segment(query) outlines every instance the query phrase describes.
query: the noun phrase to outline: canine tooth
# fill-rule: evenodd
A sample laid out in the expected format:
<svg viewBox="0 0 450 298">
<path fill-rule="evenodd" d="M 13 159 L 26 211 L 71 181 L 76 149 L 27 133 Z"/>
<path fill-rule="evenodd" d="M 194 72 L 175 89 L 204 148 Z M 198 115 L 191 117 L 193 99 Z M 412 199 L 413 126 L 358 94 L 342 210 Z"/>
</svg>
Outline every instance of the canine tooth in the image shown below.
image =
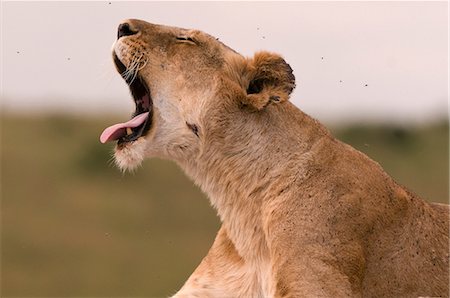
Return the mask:
<svg viewBox="0 0 450 298">
<path fill-rule="evenodd" d="M 131 135 L 132 133 L 132 129 L 129 127 L 127 127 L 126 130 L 127 135 Z"/>
</svg>

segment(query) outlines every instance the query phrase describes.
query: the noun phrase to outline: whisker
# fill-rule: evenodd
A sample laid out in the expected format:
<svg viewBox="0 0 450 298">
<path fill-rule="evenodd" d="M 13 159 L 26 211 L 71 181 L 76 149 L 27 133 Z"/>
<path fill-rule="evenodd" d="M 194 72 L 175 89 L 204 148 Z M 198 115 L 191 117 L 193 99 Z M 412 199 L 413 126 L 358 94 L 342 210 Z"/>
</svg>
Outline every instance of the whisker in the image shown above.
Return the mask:
<svg viewBox="0 0 450 298">
<path fill-rule="evenodd" d="M 145 60 L 142 64 L 138 69 L 138 71 L 144 68 L 147 64 L 149 60 L 146 56 L 145 59 Z"/>
<path fill-rule="evenodd" d="M 144 53 L 140 53 L 140 55 L 138 56 L 134 54 L 132 58 L 131 57 L 131 61 L 125 71 L 121 73 L 122 77 L 130 84 L 135 80 L 138 74 L 138 71 L 145 67 L 148 61 L 148 57 L 145 57 Z"/>
<path fill-rule="evenodd" d="M 124 77 L 124 79 L 128 80 L 133 71 L 135 67 L 136 62 L 136 58 L 133 54 L 133 56 L 130 63 L 123 73 L 122 72 L 122 77 Z"/>
<path fill-rule="evenodd" d="M 130 64 L 127 68 L 122 74 L 122 75 L 126 81 L 127 80 L 128 80 L 133 73 L 134 67 L 136 66 L 134 66 L 136 62 L 135 61 L 133 56 L 133 59 Z"/>
<path fill-rule="evenodd" d="M 131 83 L 136 79 L 138 72 L 143 67 L 140 67 L 141 61 L 142 63 L 141 59 L 142 59 L 144 55 L 142 52 L 141 55 L 136 59 L 134 64 L 133 67 L 133 76 L 130 82 Z"/>
<path fill-rule="evenodd" d="M 136 67 L 138 64 L 137 60 L 134 58 L 132 62 L 133 63 L 130 63 L 129 69 L 127 71 L 126 75 L 126 79 L 127 81 L 134 76 L 136 71 L 135 72 Z"/>
<path fill-rule="evenodd" d="M 110 167 L 111 168 L 116 166 L 115 163 L 115 159 L 114 154 L 112 154 L 107 162 L 108 167 Z"/>
</svg>

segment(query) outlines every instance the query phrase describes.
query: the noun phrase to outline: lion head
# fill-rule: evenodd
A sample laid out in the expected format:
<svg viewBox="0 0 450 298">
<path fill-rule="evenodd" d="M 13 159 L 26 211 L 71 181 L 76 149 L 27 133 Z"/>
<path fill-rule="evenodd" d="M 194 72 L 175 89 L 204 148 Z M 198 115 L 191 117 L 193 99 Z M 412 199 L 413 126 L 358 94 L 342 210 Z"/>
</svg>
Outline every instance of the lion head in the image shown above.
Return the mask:
<svg viewBox="0 0 450 298">
<path fill-rule="evenodd" d="M 121 169 L 132 169 L 141 163 L 145 157 L 157 157 L 166 158 L 181 162 L 194 162 L 198 155 L 207 149 L 211 136 L 217 134 L 218 129 L 227 130 L 226 124 L 234 113 L 261 113 L 273 104 L 281 104 L 287 100 L 295 85 L 295 79 L 291 68 L 280 55 L 267 52 L 258 52 L 251 58 L 246 58 L 225 45 L 216 38 L 200 31 L 152 24 L 139 20 L 129 19 L 120 24 L 118 31 L 118 38 L 113 47 L 113 60 L 118 71 L 129 86 L 136 107 L 131 120 L 108 127 L 101 135 L 100 142 L 117 141 L 114 158 Z"/>
</svg>

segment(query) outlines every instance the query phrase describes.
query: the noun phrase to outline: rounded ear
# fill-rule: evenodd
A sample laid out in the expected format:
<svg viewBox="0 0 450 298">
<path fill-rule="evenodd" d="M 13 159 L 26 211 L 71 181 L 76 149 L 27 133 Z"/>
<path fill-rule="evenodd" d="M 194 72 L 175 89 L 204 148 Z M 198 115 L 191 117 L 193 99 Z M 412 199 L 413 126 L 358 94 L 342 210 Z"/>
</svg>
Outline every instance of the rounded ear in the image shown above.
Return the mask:
<svg viewBox="0 0 450 298">
<path fill-rule="evenodd" d="M 262 110 L 271 103 L 280 103 L 288 100 L 291 93 L 295 87 L 295 77 L 292 69 L 290 66 L 280 55 L 267 52 L 257 52 L 249 62 L 250 69 L 249 82 L 247 89 L 247 93 L 246 104 L 251 105 L 258 110 Z"/>
</svg>

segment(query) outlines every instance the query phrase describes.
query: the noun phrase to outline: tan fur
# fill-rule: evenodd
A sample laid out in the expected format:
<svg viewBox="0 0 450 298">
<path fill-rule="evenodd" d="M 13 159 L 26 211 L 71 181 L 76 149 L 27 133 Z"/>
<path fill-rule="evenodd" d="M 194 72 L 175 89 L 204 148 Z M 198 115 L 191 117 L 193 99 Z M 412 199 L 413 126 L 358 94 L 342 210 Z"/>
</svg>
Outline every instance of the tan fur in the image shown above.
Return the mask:
<svg viewBox="0 0 450 298">
<path fill-rule="evenodd" d="M 116 161 L 123 168 L 133 168 L 145 158 L 155 156 L 175 160 L 209 197 L 222 222 L 222 226 L 208 254 L 175 297 L 389 297 L 448 296 L 449 209 L 447 205 L 429 204 L 399 185 L 375 162 L 362 153 L 334 139 L 320 123 L 305 114 L 287 100 L 296 83 L 291 69 L 281 56 L 266 52 L 257 53 L 253 58 L 244 58 L 211 36 L 198 31 L 155 25 L 136 20 L 127 20 L 137 35 L 122 37 L 114 46 L 115 53 L 126 66 L 136 52 L 142 53 L 148 62 L 139 72 L 150 88 L 155 110 L 154 123 L 149 134 L 133 143 L 116 148 Z M 192 37 L 194 42 L 177 40 L 177 36 Z M 198 128 L 198 136 L 191 131 L 194 123 Z"/>
</svg>

